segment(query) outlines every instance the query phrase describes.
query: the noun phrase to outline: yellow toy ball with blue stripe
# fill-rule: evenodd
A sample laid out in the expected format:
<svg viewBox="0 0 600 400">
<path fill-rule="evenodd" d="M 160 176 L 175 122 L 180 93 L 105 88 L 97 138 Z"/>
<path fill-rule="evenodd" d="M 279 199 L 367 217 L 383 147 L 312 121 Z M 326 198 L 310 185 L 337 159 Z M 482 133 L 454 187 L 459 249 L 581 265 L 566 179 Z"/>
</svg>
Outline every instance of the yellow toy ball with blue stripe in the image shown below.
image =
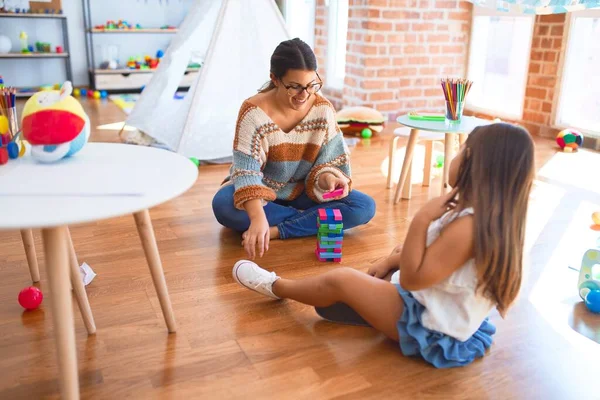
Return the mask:
<svg viewBox="0 0 600 400">
<path fill-rule="evenodd" d="M 567 128 L 559 132 L 556 138 L 556 142 L 562 150 L 569 148 L 569 151 L 576 151 L 583 143 L 583 135 L 578 131 L 571 128 Z"/>
</svg>

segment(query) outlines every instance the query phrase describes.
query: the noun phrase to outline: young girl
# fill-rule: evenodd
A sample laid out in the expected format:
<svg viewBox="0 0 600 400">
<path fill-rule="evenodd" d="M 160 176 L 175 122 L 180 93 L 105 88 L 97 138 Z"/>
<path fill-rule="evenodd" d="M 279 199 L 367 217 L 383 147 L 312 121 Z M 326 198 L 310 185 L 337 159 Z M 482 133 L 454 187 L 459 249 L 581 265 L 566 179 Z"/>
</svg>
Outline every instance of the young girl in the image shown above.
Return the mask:
<svg viewBox="0 0 600 400">
<path fill-rule="evenodd" d="M 258 94 L 245 101 L 240 108 L 233 148 L 233 164 L 229 175 L 213 200 L 214 215 L 222 225 L 243 233 L 243 244 L 249 256 L 254 259 L 257 247 L 259 256 L 268 250 L 270 240 L 316 235 L 317 231 L 316 217 L 319 207 L 339 208 L 344 215 L 344 228 L 348 229 L 369 222 L 375 214 L 375 202 L 371 197 L 352 188 L 349 155 L 341 132 L 337 126 L 334 109 L 330 102 L 318 94 L 323 83 L 317 72 L 316 58 L 311 48 L 299 38 L 281 42 L 271 57 L 271 80 Z M 336 189 L 342 189 L 342 194 L 332 198 L 323 195 Z"/>
<path fill-rule="evenodd" d="M 386 259 L 373 267 L 365 274 L 351 268 L 338 268 L 317 276 L 299 280 L 282 279 L 273 272 L 267 272 L 251 261 L 239 260 L 233 268 L 233 277 L 241 285 L 276 299 L 288 298 L 318 307 L 326 307 L 339 303 L 348 305 L 373 327 L 399 343 L 403 355 L 419 355 L 438 368 L 463 366 L 484 355 L 486 349 L 490 347 L 495 328 L 487 319 L 488 314 L 495 306 L 503 318 L 517 295 L 521 286 L 523 250 L 528 199 L 534 175 L 534 143 L 526 130 L 509 124 L 500 123 L 475 128 L 450 167 L 450 182 L 454 188 L 450 194 L 431 200 L 415 215 L 402 248 L 395 251 Z M 391 282 L 381 279 L 396 269 Z"/>
</svg>

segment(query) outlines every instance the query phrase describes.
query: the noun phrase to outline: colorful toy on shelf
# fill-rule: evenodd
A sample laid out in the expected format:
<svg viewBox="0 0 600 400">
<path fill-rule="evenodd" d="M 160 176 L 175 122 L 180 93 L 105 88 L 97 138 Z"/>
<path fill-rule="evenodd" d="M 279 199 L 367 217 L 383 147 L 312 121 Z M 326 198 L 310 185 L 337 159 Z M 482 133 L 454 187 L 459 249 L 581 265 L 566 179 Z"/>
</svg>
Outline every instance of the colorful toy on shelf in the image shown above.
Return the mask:
<svg viewBox="0 0 600 400">
<path fill-rule="evenodd" d="M 328 261 L 341 262 L 342 252 L 343 228 L 343 224 L 342 215 L 339 209 L 328 209 L 322 208 L 318 210 L 317 224 L 318 228 L 317 243 L 315 254 L 319 261 Z"/>
<path fill-rule="evenodd" d="M 25 31 L 21 31 L 19 37 L 19 38 L 21 42 L 21 52 L 24 53 L 29 53 L 31 52 L 30 48 L 28 44 L 28 36 L 26 32 Z"/>
<path fill-rule="evenodd" d="M 556 141 L 560 148 L 565 152 L 572 152 L 577 150 L 583 143 L 583 135 L 579 131 L 569 128 L 563 130 L 559 132 L 556 138 Z"/>
<path fill-rule="evenodd" d="M 72 90 L 71 82 L 66 81 L 60 91 L 42 91 L 34 94 L 25 104 L 22 116 L 22 130 L 24 138 L 32 145 L 31 154 L 38 162 L 54 162 L 73 155 L 80 151 L 87 142 L 90 134 L 90 122 L 81 105 L 75 98 L 71 96 Z"/>
<path fill-rule="evenodd" d="M 96 25 L 93 29 L 100 30 L 126 30 L 143 29 L 141 25 L 137 23 L 134 27 L 126 21 L 120 20 L 116 22 L 112 20 L 108 20 L 105 25 Z"/>
<path fill-rule="evenodd" d="M 27 310 L 33 310 L 39 307 L 43 300 L 43 295 L 40 289 L 36 287 L 32 286 L 21 290 L 18 296 L 18 301 L 21 306 Z"/>
<path fill-rule="evenodd" d="M 37 52 L 44 53 L 50 53 L 51 51 L 51 45 L 50 43 L 42 42 L 36 42 L 35 44 L 35 48 Z"/>
<path fill-rule="evenodd" d="M 596 249 L 589 249 L 584 254 L 582 261 L 578 283 L 578 289 L 580 297 L 585 301 L 586 305 L 591 312 L 600 313 L 600 250 Z"/>
<path fill-rule="evenodd" d="M 377 133 L 382 131 L 386 120 L 384 116 L 378 111 L 369 107 L 364 107 L 348 107 L 341 110 L 337 114 L 337 122 L 340 129 L 344 134 L 359 135 L 359 134 L 364 138 L 370 138 L 375 131 Z"/>
</svg>

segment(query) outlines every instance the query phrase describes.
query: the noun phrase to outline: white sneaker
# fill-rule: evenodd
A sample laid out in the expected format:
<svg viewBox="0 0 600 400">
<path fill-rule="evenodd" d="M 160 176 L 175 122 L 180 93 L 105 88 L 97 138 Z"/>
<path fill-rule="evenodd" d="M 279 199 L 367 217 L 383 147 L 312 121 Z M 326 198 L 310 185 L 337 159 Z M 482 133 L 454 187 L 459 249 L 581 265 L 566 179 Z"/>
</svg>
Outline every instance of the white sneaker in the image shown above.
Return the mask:
<svg viewBox="0 0 600 400">
<path fill-rule="evenodd" d="M 236 261 L 232 271 L 233 278 L 241 285 L 265 295 L 277 299 L 281 299 L 273 293 L 272 288 L 273 283 L 279 279 L 281 279 L 273 272 L 269 272 L 262 268 L 252 261 L 245 260 Z"/>
</svg>

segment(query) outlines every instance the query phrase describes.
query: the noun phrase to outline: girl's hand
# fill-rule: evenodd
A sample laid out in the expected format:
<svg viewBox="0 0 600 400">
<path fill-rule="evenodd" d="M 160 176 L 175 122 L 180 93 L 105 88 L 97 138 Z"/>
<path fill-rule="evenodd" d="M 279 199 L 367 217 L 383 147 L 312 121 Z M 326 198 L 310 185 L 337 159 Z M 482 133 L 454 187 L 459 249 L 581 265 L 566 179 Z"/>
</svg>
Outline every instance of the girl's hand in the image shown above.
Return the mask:
<svg viewBox="0 0 600 400">
<path fill-rule="evenodd" d="M 456 188 L 447 194 L 438 197 L 431 200 L 424 205 L 418 212 L 416 216 L 428 222 L 430 222 L 440 218 L 447 212 L 455 208 L 456 206 L 456 200 L 455 198 L 458 192 Z"/>
<path fill-rule="evenodd" d="M 338 200 L 343 198 L 347 196 L 349 190 L 348 183 L 346 180 L 339 178 L 335 175 L 331 173 L 323 173 L 320 179 L 319 185 L 323 188 L 329 192 L 331 192 L 337 189 L 343 188 L 343 191 L 342 195 L 328 199 L 329 200 Z"/>
<path fill-rule="evenodd" d="M 251 221 L 249 229 L 242 234 L 243 240 L 242 244 L 251 260 L 255 259 L 256 253 L 256 246 L 258 245 L 259 256 L 262 257 L 265 252 L 268 251 L 270 238 L 269 225 L 266 217 L 263 213 L 263 215 L 253 219 Z"/>
</svg>

